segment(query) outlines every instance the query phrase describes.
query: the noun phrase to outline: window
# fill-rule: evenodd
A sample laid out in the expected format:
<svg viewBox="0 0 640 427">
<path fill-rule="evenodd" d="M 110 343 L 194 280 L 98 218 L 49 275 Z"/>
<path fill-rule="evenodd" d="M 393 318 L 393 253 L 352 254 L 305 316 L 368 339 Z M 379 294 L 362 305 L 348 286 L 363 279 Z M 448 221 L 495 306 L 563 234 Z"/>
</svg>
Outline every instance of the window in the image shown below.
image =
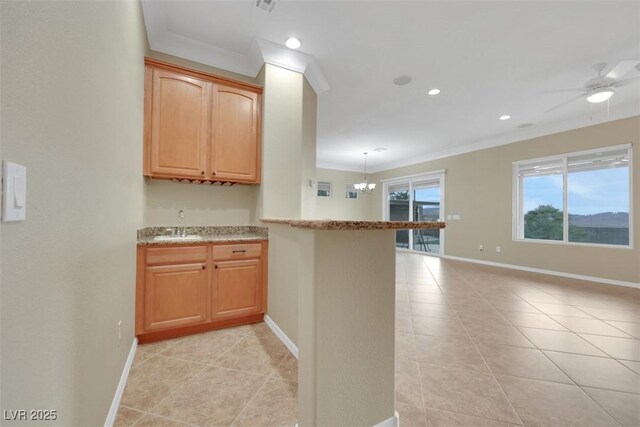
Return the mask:
<svg viewBox="0 0 640 427">
<path fill-rule="evenodd" d="M 349 199 L 357 199 L 358 197 L 358 191 L 353 184 L 347 184 L 346 186 L 345 197 Z"/>
<path fill-rule="evenodd" d="M 318 181 L 317 186 L 317 197 L 331 197 L 331 186 L 332 186 L 330 181 Z"/>
<path fill-rule="evenodd" d="M 631 175 L 631 145 L 600 149 L 541 159 L 514 162 L 514 237 L 519 240 L 553 241 L 568 243 L 596 244 L 630 246 L 631 238 Z"/>
</svg>

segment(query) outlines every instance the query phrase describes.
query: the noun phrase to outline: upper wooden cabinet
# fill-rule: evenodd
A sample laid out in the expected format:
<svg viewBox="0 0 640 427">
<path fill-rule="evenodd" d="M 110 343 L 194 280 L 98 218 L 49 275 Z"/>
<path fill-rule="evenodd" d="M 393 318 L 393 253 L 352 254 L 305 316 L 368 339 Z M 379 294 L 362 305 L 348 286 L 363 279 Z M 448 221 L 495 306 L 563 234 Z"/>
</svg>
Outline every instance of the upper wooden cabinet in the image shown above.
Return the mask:
<svg viewBox="0 0 640 427">
<path fill-rule="evenodd" d="M 261 87 L 234 81 L 152 60 L 146 58 L 145 96 L 144 176 L 167 179 L 178 178 L 253 184 L 260 182 L 261 132 Z"/>
<path fill-rule="evenodd" d="M 216 85 L 213 92 L 213 113 L 212 140 L 216 142 L 211 145 L 211 157 L 210 161 L 212 176 L 218 179 L 223 179 L 255 182 L 258 178 L 258 161 L 257 157 L 258 149 L 258 97 L 256 93 L 224 86 Z"/>
<path fill-rule="evenodd" d="M 159 69 L 152 69 L 152 79 L 150 149 L 150 175 L 173 175 L 183 177 L 204 177 L 206 170 L 206 157 L 209 135 L 210 100 L 211 84 L 207 82 L 172 72 Z"/>
</svg>

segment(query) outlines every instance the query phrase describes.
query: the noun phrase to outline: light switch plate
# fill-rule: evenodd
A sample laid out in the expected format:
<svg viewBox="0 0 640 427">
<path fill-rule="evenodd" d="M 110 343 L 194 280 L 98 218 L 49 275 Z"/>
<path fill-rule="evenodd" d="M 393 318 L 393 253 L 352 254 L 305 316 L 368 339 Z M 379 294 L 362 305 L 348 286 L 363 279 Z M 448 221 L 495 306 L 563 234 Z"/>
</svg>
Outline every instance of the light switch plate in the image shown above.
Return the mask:
<svg viewBox="0 0 640 427">
<path fill-rule="evenodd" d="M 2 222 L 24 221 L 26 217 L 26 168 L 27 167 L 3 160 L 2 165 Z"/>
</svg>

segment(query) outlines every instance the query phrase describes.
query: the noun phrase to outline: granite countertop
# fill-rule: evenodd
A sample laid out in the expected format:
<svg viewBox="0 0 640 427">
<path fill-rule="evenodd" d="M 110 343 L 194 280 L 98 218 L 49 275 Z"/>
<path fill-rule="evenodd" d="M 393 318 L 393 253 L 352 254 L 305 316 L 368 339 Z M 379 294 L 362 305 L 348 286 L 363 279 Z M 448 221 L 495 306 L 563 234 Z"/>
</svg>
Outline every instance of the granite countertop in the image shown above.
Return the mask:
<svg viewBox="0 0 640 427">
<path fill-rule="evenodd" d="M 138 245 L 159 245 L 178 244 L 182 243 L 189 244 L 218 242 L 257 241 L 268 240 L 268 230 L 266 227 L 250 226 L 189 226 L 185 227 L 186 235 L 191 236 L 198 236 L 193 238 L 171 238 L 171 232 L 168 230 L 176 227 L 148 227 L 138 230 L 137 235 L 137 241 Z M 165 240 L 154 240 L 159 236 L 167 236 Z"/>
<path fill-rule="evenodd" d="M 308 229 L 327 230 L 390 230 L 413 229 L 443 229 L 447 225 L 443 222 L 422 222 L 400 221 L 364 221 L 342 220 L 305 220 L 283 219 L 261 219 L 260 221 L 264 223 L 281 224 L 287 224 L 292 227 Z"/>
</svg>

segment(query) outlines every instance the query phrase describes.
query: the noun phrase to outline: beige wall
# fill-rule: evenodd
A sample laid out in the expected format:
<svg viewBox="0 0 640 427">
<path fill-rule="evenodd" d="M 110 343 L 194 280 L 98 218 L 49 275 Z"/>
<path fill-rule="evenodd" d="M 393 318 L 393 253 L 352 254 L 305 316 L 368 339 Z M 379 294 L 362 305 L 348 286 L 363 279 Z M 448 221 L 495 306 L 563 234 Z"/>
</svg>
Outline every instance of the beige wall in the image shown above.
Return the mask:
<svg viewBox="0 0 640 427">
<path fill-rule="evenodd" d="M 321 219 L 360 220 L 372 219 L 371 206 L 371 198 L 376 196 L 364 194 L 359 195 L 358 199 L 348 199 L 345 197 L 346 185 L 361 182 L 363 177 L 362 173 L 317 168 L 316 175 L 318 181 L 331 181 L 332 185 L 332 193 L 331 197 L 317 197 L 316 204 L 316 218 Z M 382 191 L 379 187 L 376 191 Z"/>
<path fill-rule="evenodd" d="M 2 223 L 2 379 L 2 409 L 56 409 L 60 416 L 54 424 L 69 426 L 92 426 L 103 425 L 133 340 L 136 229 L 143 225 L 143 202 L 142 156 L 144 27 L 139 2 L 1 2 L 1 64 L 2 158 L 28 166 L 27 219 L 20 223 Z M 117 345 L 117 321 L 122 320 L 122 341 Z"/>
<path fill-rule="evenodd" d="M 255 224 L 257 196 L 260 187 L 244 185 L 224 186 L 173 182 L 174 181 L 146 179 L 146 199 L 145 226 L 177 226 L 177 214 L 180 209 L 184 209 L 185 217 L 183 224 L 190 225 L 248 225 Z"/>
<path fill-rule="evenodd" d="M 288 337 L 294 344 L 298 345 L 298 315 L 299 273 L 308 267 L 301 262 L 301 246 L 298 235 L 297 230 L 288 225 L 268 224 L 269 228 L 269 260 L 268 315 Z"/>
<path fill-rule="evenodd" d="M 460 214 L 463 218 L 458 221 L 447 221 L 445 254 L 455 256 L 630 282 L 640 282 L 640 146 L 640 116 L 592 126 L 511 144 L 382 172 L 374 175 L 375 181 L 437 170 L 446 169 L 446 214 Z M 612 248 L 512 241 L 512 162 L 527 159 L 621 144 L 633 143 L 633 156 L 634 206 L 633 221 L 635 232 L 633 243 L 634 249 Z M 376 191 L 375 197 L 371 198 L 370 213 L 377 218 L 381 217 L 382 192 Z M 496 254 L 495 246 L 501 246 L 503 252 Z M 484 245 L 485 252 L 478 251 L 480 243 Z"/>
<path fill-rule="evenodd" d="M 315 422 L 310 423 L 300 416 L 301 426 L 374 426 L 394 416 L 395 251 L 394 246 L 395 232 L 387 230 L 348 231 L 321 231 L 299 230 L 299 233 L 314 234 L 314 280 L 300 286 L 313 287 L 305 292 L 314 296 L 300 302 L 299 312 L 313 312 L 315 323 L 309 328 L 300 330 L 301 335 L 315 336 L 314 354 L 317 410 Z M 312 377 L 306 358 L 306 347 L 301 346 L 299 360 L 301 375 L 301 389 Z M 303 253 L 311 249 L 304 248 Z"/>
<path fill-rule="evenodd" d="M 301 177 L 300 181 L 301 187 L 301 210 L 300 218 L 305 219 L 311 219 L 315 218 L 316 210 L 316 193 L 315 188 L 310 185 L 310 181 L 314 180 L 316 175 L 316 155 L 317 113 L 317 95 L 308 81 L 304 77 L 303 82 L 302 122 L 301 149 Z"/>
<path fill-rule="evenodd" d="M 303 158 L 302 154 L 303 108 L 303 97 L 304 75 L 271 65 L 266 64 L 260 77 L 264 78 L 263 119 L 262 182 L 260 188 L 260 200 L 258 216 L 266 218 L 301 218 L 302 194 L 301 190 Z"/>
<path fill-rule="evenodd" d="M 257 78 L 264 85 L 263 148 L 263 177 L 259 192 L 257 218 L 313 218 L 315 213 L 315 191 L 308 183 L 315 175 L 316 131 L 316 94 L 302 74 L 287 70 L 267 64 Z M 298 276 L 301 247 L 296 234 L 289 226 L 267 224 L 269 228 L 269 284 L 268 315 L 296 345 L 298 338 Z"/>
</svg>

